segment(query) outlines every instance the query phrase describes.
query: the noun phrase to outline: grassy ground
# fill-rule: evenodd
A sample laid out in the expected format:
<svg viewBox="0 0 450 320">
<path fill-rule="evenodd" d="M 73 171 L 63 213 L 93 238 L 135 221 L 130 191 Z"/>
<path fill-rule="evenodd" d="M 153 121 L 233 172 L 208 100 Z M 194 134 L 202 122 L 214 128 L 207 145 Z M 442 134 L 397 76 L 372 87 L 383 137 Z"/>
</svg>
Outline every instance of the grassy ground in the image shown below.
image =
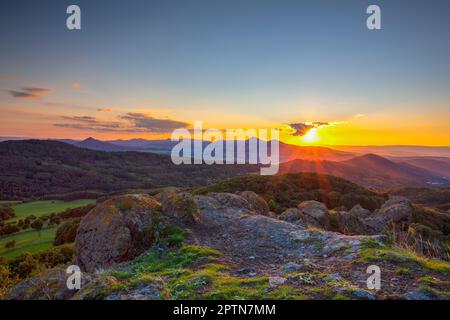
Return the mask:
<svg viewBox="0 0 450 320">
<path fill-rule="evenodd" d="M 54 237 L 56 232 L 57 226 L 53 227 L 44 227 L 39 234 L 36 230 L 32 229 L 25 230 L 9 236 L 4 237 L 0 237 L 0 256 L 11 259 L 20 255 L 26 252 L 33 253 L 41 251 L 50 248 L 53 244 Z M 8 222 L 16 221 L 29 215 L 32 214 L 37 217 L 52 213 L 58 213 L 70 208 L 75 208 L 87 205 L 95 202 L 95 200 L 87 199 L 81 199 L 83 200 L 67 201 L 55 200 L 35 201 L 16 204 L 11 207 L 15 210 L 16 217 L 7 221 Z M 16 246 L 13 248 L 5 248 L 5 244 L 11 240 L 16 240 Z"/>
<path fill-rule="evenodd" d="M 17 217 L 7 221 L 15 221 L 25 217 L 32 214 L 37 217 L 48 214 L 53 213 L 58 213 L 63 211 L 67 209 L 79 207 L 94 203 L 95 203 L 95 200 L 89 199 L 80 199 L 82 200 L 69 201 L 65 202 L 60 200 L 49 200 L 35 201 L 17 204 L 12 206 Z"/>
<path fill-rule="evenodd" d="M 51 227 L 42 229 L 39 234 L 36 230 L 32 229 L 25 230 L 10 236 L 2 238 L 0 238 L 0 256 L 4 257 L 8 260 L 18 256 L 26 252 L 33 253 L 44 250 L 52 246 L 55 234 L 57 227 Z M 15 240 L 16 244 L 15 248 L 6 249 L 5 246 L 6 243 L 11 240 Z"/>
</svg>

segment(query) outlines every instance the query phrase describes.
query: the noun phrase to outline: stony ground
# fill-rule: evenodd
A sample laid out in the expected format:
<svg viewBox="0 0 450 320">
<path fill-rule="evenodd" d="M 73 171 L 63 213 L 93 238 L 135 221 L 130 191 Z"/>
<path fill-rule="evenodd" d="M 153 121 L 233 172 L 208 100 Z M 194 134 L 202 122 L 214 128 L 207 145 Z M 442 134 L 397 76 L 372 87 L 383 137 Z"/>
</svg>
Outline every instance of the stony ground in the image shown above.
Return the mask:
<svg viewBox="0 0 450 320">
<path fill-rule="evenodd" d="M 154 242 L 150 250 L 129 261 L 107 266 L 85 276 L 85 286 L 74 295 L 70 295 L 72 299 L 448 299 L 450 295 L 450 266 L 447 262 L 423 258 L 408 250 L 388 245 L 381 236 L 350 236 L 323 230 L 277 219 L 255 201 L 245 201 L 250 195 L 215 194 L 208 196 L 196 196 L 193 201 L 183 196 L 176 198 L 172 205 L 162 205 L 163 212 L 175 219 L 166 221 L 165 226 L 158 231 L 158 240 Z M 39 295 L 39 288 L 50 287 L 49 292 L 57 292 L 66 299 L 61 282 L 54 276 L 42 277 L 32 283 L 23 283 L 21 291 L 17 289 L 11 293 L 10 298 L 21 298 Z M 371 265 L 377 265 L 381 271 L 381 290 L 368 290 L 366 268 Z M 189 211 L 177 209 L 186 207 L 186 201 L 190 202 Z M 164 203 L 165 199 L 158 199 Z"/>
</svg>

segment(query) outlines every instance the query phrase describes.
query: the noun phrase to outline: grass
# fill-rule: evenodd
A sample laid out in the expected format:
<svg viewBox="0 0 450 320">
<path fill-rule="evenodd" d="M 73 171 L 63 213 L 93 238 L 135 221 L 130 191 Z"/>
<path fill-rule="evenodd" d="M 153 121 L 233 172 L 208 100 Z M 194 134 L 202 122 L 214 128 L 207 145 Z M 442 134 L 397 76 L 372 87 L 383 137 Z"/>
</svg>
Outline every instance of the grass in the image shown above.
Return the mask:
<svg viewBox="0 0 450 320">
<path fill-rule="evenodd" d="M 398 264 L 400 268 L 408 269 L 412 266 L 420 266 L 427 269 L 440 272 L 450 272 L 450 263 L 443 261 L 430 259 L 421 255 L 417 254 L 414 250 L 397 246 L 385 246 L 372 242 L 367 242 L 362 244 L 361 259 L 365 262 L 387 261 Z"/>
<path fill-rule="evenodd" d="M 16 217 L 12 219 L 8 220 L 8 222 L 16 221 L 25 217 L 32 214 L 37 217 L 53 213 L 57 213 L 65 211 L 66 209 L 70 209 L 79 207 L 95 203 L 96 200 L 90 199 L 83 199 L 79 200 L 70 201 L 54 200 L 41 200 L 22 203 L 11 206 L 14 210 Z"/>
<path fill-rule="evenodd" d="M 16 257 L 26 252 L 33 253 L 41 251 L 52 247 L 57 227 L 56 226 L 49 228 L 45 228 L 40 231 L 40 237 L 38 232 L 34 229 L 30 229 L 22 231 L 10 236 L 5 237 L 0 239 L 0 256 L 1 256 L 8 260 Z M 6 249 L 5 244 L 12 240 L 16 240 L 16 245 L 14 248 L 10 248 Z"/>
<path fill-rule="evenodd" d="M 136 259 L 132 262 L 124 266 L 123 270 L 115 270 L 105 271 L 103 275 L 111 275 L 120 280 L 120 284 L 109 290 L 109 294 L 116 292 L 126 292 L 141 285 L 144 281 L 156 285 L 164 283 L 160 296 L 161 299 L 260 299 L 267 296 L 266 288 L 270 285 L 267 277 L 243 278 L 229 275 L 227 266 L 217 263 L 217 259 L 222 255 L 219 251 L 209 248 L 191 245 L 183 245 L 178 242 L 186 233 L 177 228 L 166 229 L 166 238 L 159 241 L 165 244 L 174 242 L 166 240 L 175 237 L 177 245 L 161 250 L 156 246 L 147 254 Z M 272 294 L 276 296 L 284 297 L 299 294 L 295 292 L 291 292 L 286 288 Z"/>
<path fill-rule="evenodd" d="M 18 233 L 0 238 L 0 255 L 8 260 L 27 252 L 34 253 L 45 250 L 53 246 L 54 239 L 57 228 L 57 226 L 52 227 L 44 227 L 39 233 L 33 229 L 29 229 L 18 232 Z M 13 218 L 6 221 L 8 222 L 13 222 L 32 214 L 37 217 L 54 213 L 59 213 L 69 209 L 75 208 L 94 203 L 97 200 L 87 199 L 82 199 L 80 200 L 71 201 L 53 200 L 43 200 L 20 203 L 11 206 L 17 216 Z M 17 241 L 15 247 L 6 249 L 4 244 L 13 240 Z"/>
</svg>

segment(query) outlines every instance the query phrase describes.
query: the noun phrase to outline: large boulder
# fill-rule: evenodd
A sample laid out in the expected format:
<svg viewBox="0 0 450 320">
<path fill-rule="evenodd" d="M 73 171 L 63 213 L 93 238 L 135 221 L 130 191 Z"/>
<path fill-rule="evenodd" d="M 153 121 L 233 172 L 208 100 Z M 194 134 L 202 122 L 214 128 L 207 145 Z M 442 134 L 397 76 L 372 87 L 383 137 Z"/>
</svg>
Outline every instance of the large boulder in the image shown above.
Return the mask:
<svg viewBox="0 0 450 320">
<path fill-rule="evenodd" d="M 365 234 L 372 234 L 371 228 L 365 223 L 365 219 L 369 217 L 372 214 L 369 210 L 362 208 L 359 204 L 354 206 L 351 210 L 347 212 L 343 211 L 339 211 L 337 214 L 337 221 L 339 232 L 346 234 L 352 235 Z"/>
<path fill-rule="evenodd" d="M 338 227 L 340 232 L 347 234 L 364 234 L 368 235 L 379 234 L 389 228 L 402 226 L 403 224 L 408 225 L 411 223 L 414 209 L 411 203 L 407 198 L 396 196 L 392 196 L 383 204 L 381 208 L 372 213 L 358 205 L 354 207 L 348 212 L 338 212 Z"/>
<path fill-rule="evenodd" d="M 369 217 L 371 214 L 370 210 L 363 208 L 361 205 L 357 204 L 349 211 L 350 214 L 356 217 L 364 219 L 365 218 Z"/>
<path fill-rule="evenodd" d="M 237 194 L 241 195 L 240 196 L 247 200 L 250 209 L 262 215 L 269 216 L 270 209 L 267 203 L 263 198 L 252 191 L 244 191 Z"/>
<path fill-rule="evenodd" d="M 396 223 L 405 222 L 411 222 L 414 209 L 411 203 L 407 198 L 399 196 L 391 196 L 388 201 L 383 204 L 379 211 L 376 211 L 376 214 L 380 215 L 384 215 L 388 221 Z"/>
<path fill-rule="evenodd" d="M 191 223 L 197 221 L 199 216 L 199 211 L 193 197 L 190 193 L 186 192 L 180 193 L 172 193 L 163 198 L 161 204 L 161 210 L 164 216 L 170 219 L 177 220 L 174 222 Z"/>
<path fill-rule="evenodd" d="M 221 208 L 222 206 L 219 201 L 209 196 L 201 195 L 195 195 L 194 197 L 194 201 L 196 205 L 199 210 L 217 210 Z"/>
<path fill-rule="evenodd" d="M 304 222 L 309 226 L 322 228 L 327 229 L 330 227 L 330 219 L 327 207 L 323 203 L 316 201 L 313 200 L 309 201 L 305 201 L 299 204 L 298 208 L 304 217 Z"/>
<path fill-rule="evenodd" d="M 220 204 L 220 208 L 237 208 L 250 209 L 250 205 L 246 199 L 241 196 L 231 193 L 208 193 L 207 196 L 211 197 L 216 200 Z"/>
<path fill-rule="evenodd" d="M 303 219 L 303 215 L 301 211 L 299 209 L 295 208 L 291 208 L 287 209 L 280 214 L 279 219 L 284 221 L 291 222 L 296 222 Z"/>
<path fill-rule="evenodd" d="M 65 269 L 61 268 L 53 268 L 21 282 L 16 286 L 9 290 L 5 297 L 8 300 L 66 300 L 71 298 L 77 291 L 68 289 L 67 284 L 68 277 L 72 274 L 67 274 Z M 81 273 L 81 288 L 91 281 L 91 277 L 85 273 Z"/>
<path fill-rule="evenodd" d="M 343 211 L 344 212 L 338 212 L 337 217 L 338 225 L 338 229 L 341 233 L 350 235 L 367 234 L 368 232 L 367 225 L 365 224 L 363 219 L 352 213 Z"/>
<path fill-rule="evenodd" d="M 160 205 L 154 198 L 144 195 L 125 195 L 112 198 L 107 200 L 98 205 L 82 218 L 77 234 L 75 242 L 75 251 L 77 259 L 77 263 L 83 271 L 94 272 L 95 270 L 108 267 L 116 263 L 129 260 L 139 255 L 149 248 L 156 237 L 156 233 L 160 212 Z"/>
</svg>

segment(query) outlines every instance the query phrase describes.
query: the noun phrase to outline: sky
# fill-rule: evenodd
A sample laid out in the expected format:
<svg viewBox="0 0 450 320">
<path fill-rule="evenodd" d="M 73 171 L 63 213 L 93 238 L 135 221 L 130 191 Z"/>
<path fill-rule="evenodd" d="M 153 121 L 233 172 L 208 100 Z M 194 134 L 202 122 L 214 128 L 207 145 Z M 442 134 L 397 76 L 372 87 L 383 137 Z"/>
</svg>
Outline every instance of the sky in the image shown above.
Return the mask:
<svg viewBox="0 0 450 320">
<path fill-rule="evenodd" d="M 351 145 L 450 145 L 450 2 L 446 0 L 397 0 L 393 1 L 361 0 L 257 0 L 121 1 L 43 0 L 37 1 L 3 0 L 0 16 L 0 136 L 83 139 L 91 136 L 99 139 L 168 138 L 174 129 L 192 126 L 194 120 L 202 120 L 205 128 L 279 128 L 283 141 L 296 144 Z M 81 30 L 67 30 L 66 25 L 66 7 L 75 3 L 81 7 Z M 376 3 L 381 9 L 381 30 L 368 30 L 366 7 Z"/>
</svg>

